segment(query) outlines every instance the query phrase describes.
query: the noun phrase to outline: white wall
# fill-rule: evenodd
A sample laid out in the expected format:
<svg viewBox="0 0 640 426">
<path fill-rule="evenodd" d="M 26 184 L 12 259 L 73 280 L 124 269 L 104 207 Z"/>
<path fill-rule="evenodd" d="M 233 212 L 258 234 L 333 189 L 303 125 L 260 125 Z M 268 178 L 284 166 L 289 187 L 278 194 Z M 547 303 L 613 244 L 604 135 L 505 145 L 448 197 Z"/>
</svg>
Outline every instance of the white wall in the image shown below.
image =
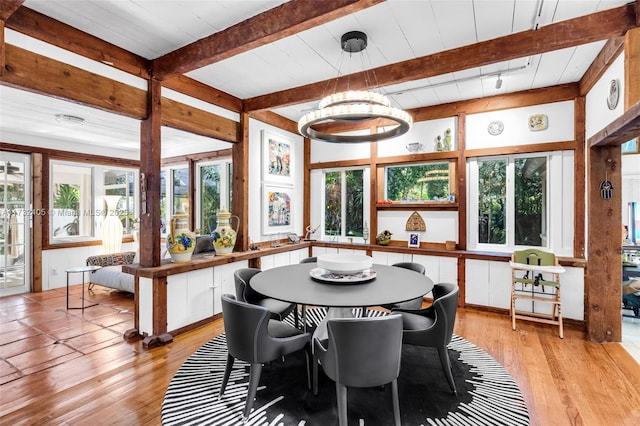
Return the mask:
<svg viewBox="0 0 640 426">
<path fill-rule="evenodd" d="M 586 138 L 589 138 L 612 122 L 623 114 L 624 110 L 624 53 L 622 53 L 610 66 L 587 94 L 585 107 L 586 111 Z M 617 106 L 614 110 L 609 110 L 607 103 L 610 81 L 617 78 L 620 96 Z"/>
<path fill-rule="evenodd" d="M 304 190 L 303 183 L 304 161 L 304 148 L 302 136 L 288 132 L 254 119 L 250 119 L 249 126 L 249 165 L 248 169 L 249 199 L 248 230 L 250 238 L 255 242 L 270 240 L 270 236 L 263 231 L 263 208 L 264 201 L 263 184 L 267 181 L 263 181 L 263 150 L 262 135 L 264 130 L 291 143 L 291 154 L 293 185 L 292 216 L 293 232 L 303 236 L 303 208 Z"/>
<path fill-rule="evenodd" d="M 466 126 L 466 133 L 467 137 L 466 144 L 466 149 L 472 149 L 491 148 L 553 142 L 571 141 L 575 139 L 574 132 L 574 101 L 566 101 L 526 107 L 467 115 Z M 548 126 L 547 130 L 529 131 L 529 117 L 544 113 L 548 118 Z M 487 125 L 494 121 L 500 121 L 505 125 L 502 133 L 496 136 L 489 134 Z"/>
</svg>

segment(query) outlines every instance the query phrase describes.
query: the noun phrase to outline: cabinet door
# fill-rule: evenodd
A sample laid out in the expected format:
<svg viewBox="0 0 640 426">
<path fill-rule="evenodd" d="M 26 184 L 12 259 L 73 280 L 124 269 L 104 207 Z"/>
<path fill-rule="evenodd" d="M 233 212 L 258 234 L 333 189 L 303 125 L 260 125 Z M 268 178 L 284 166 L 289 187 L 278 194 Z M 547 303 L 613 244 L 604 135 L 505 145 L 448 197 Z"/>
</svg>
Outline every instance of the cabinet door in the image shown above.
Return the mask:
<svg viewBox="0 0 640 426">
<path fill-rule="evenodd" d="M 248 267 L 248 261 L 241 261 L 237 262 L 215 266 L 213 276 L 214 274 L 214 313 L 217 314 L 222 312 L 221 299 L 221 294 L 230 294 L 235 296 L 235 289 L 234 272 L 238 269 Z"/>
<path fill-rule="evenodd" d="M 209 317 L 213 316 L 214 301 L 213 280 L 213 268 L 206 268 L 204 269 L 195 270 L 182 274 L 172 275 L 167 278 L 167 330 L 172 331 L 185 326 Z"/>
</svg>

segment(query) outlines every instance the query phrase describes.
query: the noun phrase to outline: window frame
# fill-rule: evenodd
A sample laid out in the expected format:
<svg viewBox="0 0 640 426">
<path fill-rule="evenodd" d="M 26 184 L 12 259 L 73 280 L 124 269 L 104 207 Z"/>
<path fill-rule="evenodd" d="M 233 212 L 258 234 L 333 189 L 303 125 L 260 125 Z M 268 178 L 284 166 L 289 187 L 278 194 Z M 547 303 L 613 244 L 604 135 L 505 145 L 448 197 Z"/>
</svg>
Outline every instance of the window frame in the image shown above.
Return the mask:
<svg viewBox="0 0 640 426">
<path fill-rule="evenodd" d="M 545 152 L 522 153 L 491 156 L 472 157 L 467 159 L 467 173 L 468 179 L 467 202 L 468 209 L 467 218 L 468 251 L 497 252 L 508 252 L 528 248 L 537 248 L 548 251 L 552 251 L 558 255 L 570 255 L 573 251 L 573 215 L 563 215 L 563 212 L 573 208 L 573 202 L 575 189 L 572 176 L 573 172 L 574 155 L 573 151 L 543 151 Z M 545 202 L 546 218 L 546 243 L 540 246 L 533 246 L 515 245 L 515 227 L 513 226 L 515 218 L 515 205 L 514 192 L 515 184 L 514 163 L 516 158 L 531 158 L 533 157 L 547 157 L 547 172 Z M 508 158 L 507 183 L 507 207 L 505 228 L 507 232 L 506 244 L 479 243 L 478 218 L 479 167 L 477 162 L 491 160 L 504 160 Z"/>
<path fill-rule="evenodd" d="M 47 234 L 48 246 L 54 246 L 101 241 L 100 231 L 106 210 L 103 196 L 105 195 L 105 170 L 117 170 L 134 173 L 133 178 L 135 182 L 139 182 L 139 169 L 135 167 L 118 166 L 91 162 L 73 161 L 62 159 L 50 159 L 49 164 L 49 197 L 47 209 L 48 215 L 47 224 L 48 230 Z M 76 235 L 54 236 L 53 217 L 54 219 L 55 183 L 56 166 L 80 167 L 90 169 L 89 201 L 81 204 L 79 214 L 91 218 L 91 230 L 90 235 Z M 139 185 L 133 184 L 133 196 L 134 218 L 139 217 Z M 126 233 L 122 236 L 130 237 L 132 233 Z"/>
<path fill-rule="evenodd" d="M 321 180 L 320 185 L 322 189 L 322 196 L 320 202 L 320 226 L 319 231 L 322 239 L 330 239 L 334 241 L 347 241 L 352 236 L 346 235 L 346 229 L 342 225 L 340 235 L 327 235 L 325 231 L 325 215 L 326 207 L 325 190 L 326 174 L 329 173 L 339 172 L 341 175 L 341 221 L 345 224 L 346 214 L 346 190 L 346 172 L 353 170 L 361 170 L 363 173 L 363 228 L 365 223 L 370 216 L 370 202 L 371 198 L 370 191 L 370 167 L 356 166 L 358 167 L 345 167 L 326 169 L 322 169 L 320 175 Z"/>
<path fill-rule="evenodd" d="M 195 223 L 196 228 L 202 230 L 204 227 L 204 219 L 201 214 L 202 206 L 202 193 L 203 195 L 201 179 L 202 168 L 217 165 L 221 166 L 220 175 L 220 208 L 231 211 L 231 193 L 232 177 L 231 175 L 232 161 L 231 157 L 222 159 L 208 161 L 204 161 L 196 163 L 195 184 L 195 194 L 197 194 L 195 201 L 196 206 L 195 215 Z M 216 225 L 214 222 L 213 229 L 215 229 Z"/>
</svg>

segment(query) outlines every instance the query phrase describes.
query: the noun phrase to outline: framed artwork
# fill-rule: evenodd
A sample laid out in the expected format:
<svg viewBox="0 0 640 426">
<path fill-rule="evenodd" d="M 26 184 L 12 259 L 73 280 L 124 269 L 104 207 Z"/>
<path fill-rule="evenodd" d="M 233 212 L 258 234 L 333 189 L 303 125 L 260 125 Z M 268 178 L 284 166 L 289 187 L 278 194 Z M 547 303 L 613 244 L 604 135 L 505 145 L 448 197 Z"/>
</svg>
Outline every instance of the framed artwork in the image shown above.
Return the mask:
<svg viewBox="0 0 640 426">
<path fill-rule="evenodd" d="M 279 135 L 262 129 L 262 175 L 263 182 L 267 182 L 279 184 L 293 184 L 292 153 L 292 145 L 291 141 Z"/>
<path fill-rule="evenodd" d="M 263 184 L 263 202 L 262 206 L 263 226 L 263 234 L 287 233 L 293 231 L 292 214 L 293 188 L 267 184 Z"/>
<path fill-rule="evenodd" d="M 543 114 L 536 114 L 538 115 L 533 115 L 529 117 L 529 131 L 540 131 L 548 129 L 548 119 L 547 115 Z"/>
<path fill-rule="evenodd" d="M 419 248 L 420 246 L 420 234 L 418 233 L 410 233 L 409 236 L 408 243 L 408 247 L 411 248 Z"/>
</svg>

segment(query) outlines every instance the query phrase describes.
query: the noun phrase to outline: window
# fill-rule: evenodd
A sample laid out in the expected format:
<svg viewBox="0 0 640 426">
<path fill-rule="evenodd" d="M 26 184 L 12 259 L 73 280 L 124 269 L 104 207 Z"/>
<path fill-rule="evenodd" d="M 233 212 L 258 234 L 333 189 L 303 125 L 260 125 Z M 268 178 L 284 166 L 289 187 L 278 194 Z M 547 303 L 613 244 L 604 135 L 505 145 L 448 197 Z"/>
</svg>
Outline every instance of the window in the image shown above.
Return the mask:
<svg viewBox="0 0 640 426">
<path fill-rule="evenodd" d="M 124 234 L 131 234 L 136 222 L 135 202 L 135 172 L 130 170 L 118 169 L 109 169 L 104 171 L 104 195 L 116 195 L 121 196 L 116 210 L 119 218 L 123 224 Z"/>
<path fill-rule="evenodd" d="M 93 201 L 92 197 L 93 167 L 68 163 L 54 162 L 51 168 L 51 201 L 50 210 L 50 238 L 52 242 L 56 239 L 84 239 L 93 237 Z"/>
<path fill-rule="evenodd" d="M 508 156 L 470 160 L 469 180 L 470 184 L 470 217 L 469 232 L 474 237 L 471 242 L 489 249 L 497 247 L 512 248 L 517 246 L 540 247 L 551 247 L 548 240 L 549 232 L 549 218 L 551 214 L 549 207 L 550 190 L 549 185 L 550 181 L 549 177 L 551 154 L 534 154 L 532 155 Z M 555 198 L 561 197 L 565 182 L 557 185 Z M 557 216 L 562 214 L 562 202 L 554 209 Z M 558 176 L 561 176 L 562 162 L 558 162 L 560 168 Z"/>
<path fill-rule="evenodd" d="M 222 207 L 231 210 L 231 182 L 232 164 L 228 161 L 223 162 L 207 163 L 198 164 L 198 193 L 200 197 L 198 201 L 198 216 L 196 219 L 202 234 L 206 235 L 211 234 L 216 227 L 216 214 Z"/>
<path fill-rule="evenodd" d="M 118 215 L 123 224 L 125 234 L 130 234 L 137 216 L 135 206 L 137 205 L 136 196 L 137 171 L 133 169 L 104 167 L 96 164 L 78 163 L 59 161 L 51 161 L 50 185 L 51 189 L 49 211 L 49 242 L 53 244 L 74 241 L 87 241 L 101 238 L 96 233 L 107 209 L 102 196 L 115 195 L 121 196 L 117 208 Z"/>
<path fill-rule="evenodd" d="M 190 187 L 189 176 L 189 168 L 182 168 L 180 169 L 171 169 L 172 183 L 171 189 L 172 199 L 172 214 L 185 214 L 189 215 L 189 191 Z"/>
<path fill-rule="evenodd" d="M 385 168 L 385 190 L 383 199 L 396 202 L 420 202 L 433 201 L 438 202 L 450 200 L 451 188 L 451 177 L 454 163 L 446 162 L 437 162 L 433 163 L 427 163 L 396 166 L 389 166 Z"/>
<path fill-rule="evenodd" d="M 365 190 L 365 169 L 354 169 L 353 170 L 329 171 L 324 172 L 324 206 L 323 229 L 325 235 L 337 237 L 349 237 L 362 236 L 364 220 Z"/>
</svg>

